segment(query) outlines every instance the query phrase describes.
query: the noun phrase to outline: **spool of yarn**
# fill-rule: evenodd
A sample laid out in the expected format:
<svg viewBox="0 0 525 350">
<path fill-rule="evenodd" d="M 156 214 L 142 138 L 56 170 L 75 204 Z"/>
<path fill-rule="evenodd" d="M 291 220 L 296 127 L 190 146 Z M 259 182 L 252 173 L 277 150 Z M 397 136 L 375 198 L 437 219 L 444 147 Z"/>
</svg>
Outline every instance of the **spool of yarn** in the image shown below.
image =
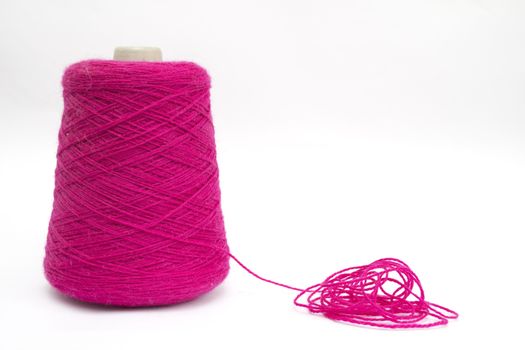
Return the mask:
<svg viewBox="0 0 525 350">
<path fill-rule="evenodd" d="M 407 265 L 396 259 L 381 259 L 370 264 L 341 270 L 320 283 L 307 288 L 298 288 L 259 276 L 229 252 L 220 204 L 220 192 L 213 123 L 210 111 L 210 78 L 203 68 L 191 62 L 139 62 L 135 56 L 124 51 L 118 54 L 132 61 L 89 60 L 76 63 L 67 68 L 63 77 L 64 110 L 59 136 L 53 210 L 50 221 L 44 263 L 45 274 L 50 284 L 67 296 L 86 302 L 131 307 L 173 304 L 191 300 L 215 288 L 228 274 L 230 257 L 256 278 L 298 292 L 294 304 L 334 320 L 377 327 L 394 328 L 421 328 L 446 324 L 448 319 L 458 317 L 454 311 L 426 301 L 421 283 Z M 151 50 L 148 61 L 161 57 Z"/>
<path fill-rule="evenodd" d="M 108 60 L 89 60 L 70 65 L 63 77 L 64 111 L 59 136 L 53 210 L 50 221 L 45 261 L 45 272 L 50 283 L 65 294 L 86 302 L 125 306 L 142 306 L 172 304 L 192 299 L 215 288 L 228 275 L 228 251 L 221 209 L 213 125 L 211 120 L 209 94 L 210 80 L 205 70 L 196 64 L 185 62 L 128 62 Z"/>
</svg>

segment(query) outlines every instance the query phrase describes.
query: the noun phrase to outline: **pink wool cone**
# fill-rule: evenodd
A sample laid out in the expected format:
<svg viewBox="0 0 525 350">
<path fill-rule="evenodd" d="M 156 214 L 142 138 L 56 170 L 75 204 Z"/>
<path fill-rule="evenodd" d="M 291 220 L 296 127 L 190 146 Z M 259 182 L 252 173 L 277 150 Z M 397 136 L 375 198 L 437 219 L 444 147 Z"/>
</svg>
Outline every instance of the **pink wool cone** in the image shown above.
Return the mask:
<svg viewBox="0 0 525 350">
<path fill-rule="evenodd" d="M 44 264 L 46 277 L 53 286 L 64 294 L 82 301 L 109 305 L 130 306 L 146 306 L 172 304 L 193 299 L 213 289 L 227 276 L 229 255 L 220 203 L 220 194 L 214 135 L 209 98 L 210 78 L 202 67 L 186 62 L 121 62 L 101 60 L 90 60 L 74 64 L 67 69 L 63 78 L 64 111 L 59 136 L 53 210 L 50 221 Z"/>
</svg>

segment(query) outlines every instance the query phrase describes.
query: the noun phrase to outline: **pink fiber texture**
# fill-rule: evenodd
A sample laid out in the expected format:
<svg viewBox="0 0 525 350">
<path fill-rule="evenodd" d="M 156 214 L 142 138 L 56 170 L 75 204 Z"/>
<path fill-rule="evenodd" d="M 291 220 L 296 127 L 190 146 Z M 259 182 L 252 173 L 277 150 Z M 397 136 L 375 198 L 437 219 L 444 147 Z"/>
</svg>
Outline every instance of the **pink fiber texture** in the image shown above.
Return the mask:
<svg viewBox="0 0 525 350">
<path fill-rule="evenodd" d="M 80 301 L 119 306 L 147 306 L 171 304 L 190 300 L 213 289 L 227 276 L 229 269 L 229 255 L 220 203 L 220 193 L 214 134 L 209 101 L 210 78 L 203 68 L 188 62 L 121 62 L 106 60 L 89 60 L 70 65 L 63 77 L 64 110 L 59 136 L 53 210 L 50 220 L 44 265 L 47 280 L 59 291 Z"/>
</svg>

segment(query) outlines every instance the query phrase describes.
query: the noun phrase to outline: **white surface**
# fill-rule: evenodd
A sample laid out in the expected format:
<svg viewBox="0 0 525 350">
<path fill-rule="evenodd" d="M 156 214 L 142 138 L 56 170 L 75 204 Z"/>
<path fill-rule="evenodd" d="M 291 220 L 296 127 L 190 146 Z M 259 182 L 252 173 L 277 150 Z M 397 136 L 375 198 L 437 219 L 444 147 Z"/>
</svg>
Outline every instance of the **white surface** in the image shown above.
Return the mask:
<svg viewBox="0 0 525 350">
<path fill-rule="evenodd" d="M 1 1 L 0 6 L 0 349 L 209 349 L 335 348 L 430 349 L 522 347 L 523 244 L 519 240 L 525 231 L 525 20 L 524 2 L 516 1 L 176 1 Z M 54 293 L 44 280 L 41 264 L 52 201 L 54 157 L 62 106 L 60 80 L 65 65 L 86 58 L 109 58 L 115 45 L 154 45 L 163 48 L 165 59 L 193 60 L 207 67 L 213 78 L 212 102 L 216 127 L 224 211 L 231 250 L 261 275 L 296 285 L 308 285 L 345 266 L 366 263 L 383 256 L 395 256 L 407 261 L 421 278 L 429 299 L 456 309 L 462 317 L 445 328 L 422 331 L 382 331 L 339 324 L 304 313 L 291 305 L 294 294 L 254 279 L 232 263 L 231 275 L 218 290 L 195 302 L 167 308 L 132 310 L 107 309 L 70 302 Z"/>
</svg>

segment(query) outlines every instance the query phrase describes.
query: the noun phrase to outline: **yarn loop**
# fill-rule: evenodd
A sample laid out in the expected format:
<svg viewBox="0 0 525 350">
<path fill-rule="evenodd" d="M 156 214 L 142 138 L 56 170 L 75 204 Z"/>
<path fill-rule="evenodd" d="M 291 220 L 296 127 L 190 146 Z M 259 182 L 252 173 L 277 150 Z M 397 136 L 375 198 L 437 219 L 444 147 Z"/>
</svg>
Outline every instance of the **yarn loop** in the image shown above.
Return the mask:
<svg viewBox="0 0 525 350">
<path fill-rule="evenodd" d="M 244 269 L 253 276 L 265 282 L 299 292 L 294 301 L 295 305 L 307 309 L 312 313 L 321 315 L 332 320 L 367 326 L 386 328 L 428 328 L 447 324 L 449 319 L 458 319 L 458 314 L 452 310 L 425 300 L 423 288 L 416 274 L 403 261 L 392 258 L 384 258 L 367 265 L 346 268 L 332 274 L 321 283 L 313 285 L 305 289 L 292 286 L 261 277 L 246 266 L 232 254 L 229 255 Z"/>
<path fill-rule="evenodd" d="M 376 261 L 368 265 L 347 268 L 331 275 L 321 283 L 307 288 L 300 292 L 294 301 L 296 305 L 307 308 L 310 312 L 322 314 L 326 317 L 335 320 L 370 326 L 389 328 L 425 328 L 447 324 L 449 319 L 457 318 L 458 314 L 450 309 L 425 301 L 423 288 L 416 274 L 403 262 L 397 259 L 385 258 Z M 306 302 L 300 301 L 306 298 Z"/>
</svg>

